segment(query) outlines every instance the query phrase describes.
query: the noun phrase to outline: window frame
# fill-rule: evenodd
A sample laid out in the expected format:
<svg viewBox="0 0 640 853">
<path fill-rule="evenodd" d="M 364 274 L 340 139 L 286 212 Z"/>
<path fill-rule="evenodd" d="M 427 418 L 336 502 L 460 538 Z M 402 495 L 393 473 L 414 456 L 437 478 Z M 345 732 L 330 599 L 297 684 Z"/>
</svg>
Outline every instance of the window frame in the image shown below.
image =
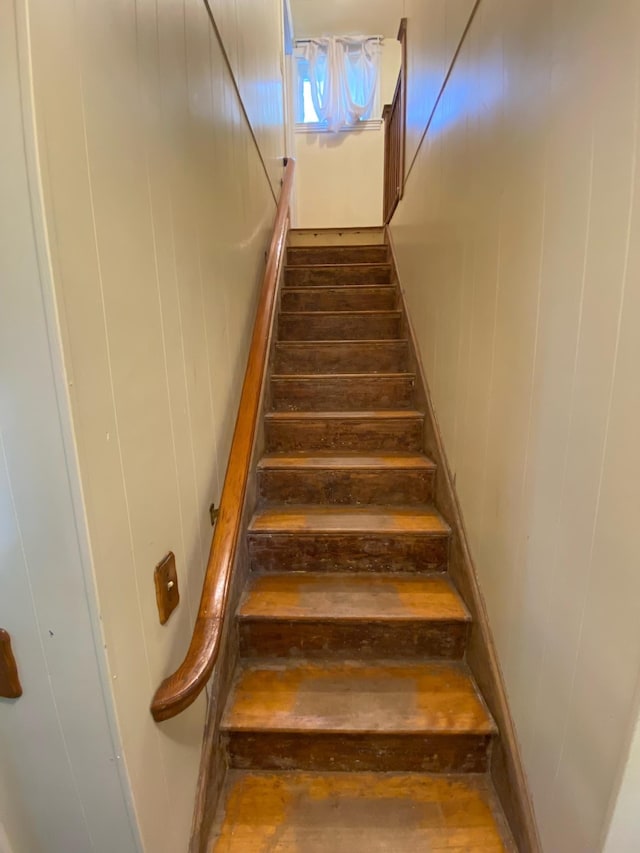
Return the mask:
<svg viewBox="0 0 640 853">
<path fill-rule="evenodd" d="M 356 132 L 371 130 L 380 130 L 383 125 L 381 95 L 381 69 L 376 83 L 372 112 L 380 117 L 361 120 L 356 124 L 352 125 L 343 124 L 336 130 L 332 130 L 323 122 L 294 122 L 294 130 L 295 134 L 314 133 L 333 133 Z M 295 41 L 294 43 L 294 71 L 295 75 L 294 90 L 297 94 L 300 87 L 299 69 L 301 65 L 295 55 Z M 297 104 L 293 114 L 297 114 Z M 381 49 L 384 44 L 381 38 Z"/>
<path fill-rule="evenodd" d="M 324 122 L 295 122 L 295 133 L 333 133 L 356 132 L 370 130 L 379 130 L 383 124 L 383 118 L 375 119 L 360 120 L 356 125 L 343 125 L 336 131 L 330 130 Z"/>
</svg>

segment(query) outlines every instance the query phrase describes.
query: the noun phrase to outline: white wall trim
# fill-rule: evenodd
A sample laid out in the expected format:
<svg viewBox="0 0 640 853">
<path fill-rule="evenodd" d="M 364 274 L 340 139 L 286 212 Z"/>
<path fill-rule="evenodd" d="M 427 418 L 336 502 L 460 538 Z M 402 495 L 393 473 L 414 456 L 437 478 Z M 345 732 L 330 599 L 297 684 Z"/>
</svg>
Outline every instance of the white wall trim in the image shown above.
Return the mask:
<svg viewBox="0 0 640 853">
<path fill-rule="evenodd" d="M 383 119 L 368 119 L 370 120 L 359 121 L 357 125 L 340 127 L 338 131 L 332 131 L 321 124 L 317 123 L 295 123 L 295 133 L 298 134 L 312 133 L 321 134 L 347 133 L 364 131 L 379 130 L 383 127 Z"/>
</svg>

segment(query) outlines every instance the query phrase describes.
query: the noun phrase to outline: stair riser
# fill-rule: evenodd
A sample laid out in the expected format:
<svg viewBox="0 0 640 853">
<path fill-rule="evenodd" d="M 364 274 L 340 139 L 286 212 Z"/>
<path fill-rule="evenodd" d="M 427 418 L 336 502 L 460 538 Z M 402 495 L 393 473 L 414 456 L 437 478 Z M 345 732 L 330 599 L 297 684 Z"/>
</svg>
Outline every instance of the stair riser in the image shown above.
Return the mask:
<svg viewBox="0 0 640 853">
<path fill-rule="evenodd" d="M 289 422 L 267 421 L 265 427 L 266 447 L 270 451 L 311 450 L 337 450 L 354 451 L 397 450 L 418 451 L 422 449 L 423 437 L 423 423 L 421 419 L 410 420 L 352 421 L 328 420 L 320 419 Z"/>
<path fill-rule="evenodd" d="M 311 248 L 322 247 L 339 248 L 345 246 L 354 246 L 359 247 L 377 245 L 386 245 L 384 226 L 367 226 L 363 227 L 333 228 L 291 228 L 288 237 L 288 246 L 292 248 Z"/>
<path fill-rule="evenodd" d="M 394 623 L 363 621 L 350 623 L 339 620 L 310 622 L 269 619 L 253 620 L 245 619 L 239 623 L 240 652 L 243 657 L 305 658 L 310 659 L 345 658 L 365 659 L 411 657 L 417 656 L 450 660 L 463 658 L 467 637 L 467 624 L 459 621 L 446 622 L 400 621 Z"/>
<path fill-rule="evenodd" d="M 388 261 L 389 250 L 385 244 L 375 246 L 326 246 L 304 247 L 290 247 L 287 252 L 287 265 L 296 265 L 366 263 L 384 263 Z"/>
<path fill-rule="evenodd" d="M 271 403 L 273 411 L 338 411 L 365 410 L 369 411 L 410 408 L 413 399 L 414 381 L 412 377 L 396 377 L 381 375 L 377 377 L 368 377 L 307 379 L 271 378 Z"/>
<path fill-rule="evenodd" d="M 357 285 L 390 284 L 392 280 L 390 264 L 381 266 L 364 264 L 351 266 L 301 267 L 288 267 L 285 271 L 285 285 L 290 285 L 295 287 L 312 286 Z"/>
<path fill-rule="evenodd" d="M 258 478 L 260 495 L 266 501 L 288 504 L 361 504 L 414 505 L 428 503 L 432 500 L 434 471 L 396 470 L 343 471 L 314 469 L 282 470 L 267 469 L 259 472 Z"/>
<path fill-rule="evenodd" d="M 408 366 L 408 351 L 406 342 L 387 341 L 372 343 L 315 342 L 311 344 L 277 343 L 273 368 L 275 373 L 354 373 L 403 372 Z"/>
<path fill-rule="evenodd" d="M 434 736 L 369 733 L 362 735 L 307 733 L 232 731 L 226 735 L 230 766 L 241 769 L 287 770 L 292 769 L 350 771 L 396 771 L 445 773 L 458 772 L 481 773 L 487 770 L 491 737 L 484 735 L 444 735 Z"/>
<path fill-rule="evenodd" d="M 401 337 L 401 318 L 396 313 L 382 314 L 361 314 L 345 312 L 344 316 L 333 314 L 326 315 L 300 314 L 280 314 L 278 328 L 278 339 L 282 341 L 362 340 L 395 339 Z"/>
<path fill-rule="evenodd" d="M 299 534 L 294 532 L 281 534 L 249 533 L 249 551 L 252 569 L 273 572 L 290 570 L 299 571 L 417 572 L 434 571 L 445 571 L 447 567 L 449 546 L 449 536 L 424 535 L 405 533 L 388 536 L 358 533 L 320 534 Z"/>
<path fill-rule="evenodd" d="M 397 295 L 395 288 L 386 286 L 376 287 L 367 287 L 361 286 L 354 288 L 339 288 L 329 289 L 319 288 L 315 289 L 307 288 L 298 290 L 290 289 L 285 289 L 282 295 L 281 310 L 286 311 L 353 311 L 392 310 L 396 308 L 397 302 Z"/>
</svg>

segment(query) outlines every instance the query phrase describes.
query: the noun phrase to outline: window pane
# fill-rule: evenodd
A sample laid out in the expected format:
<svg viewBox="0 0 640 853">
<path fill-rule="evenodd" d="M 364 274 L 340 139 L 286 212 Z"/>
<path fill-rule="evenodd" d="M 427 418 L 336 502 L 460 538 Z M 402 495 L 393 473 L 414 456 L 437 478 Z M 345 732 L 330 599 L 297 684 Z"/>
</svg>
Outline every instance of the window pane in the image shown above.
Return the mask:
<svg viewBox="0 0 640 853">
<path fill-rule="evenodd" d="M 295 119 L 296 123 L 304 123 L 304 85 L 306 61 L 299 56 L 296 60 L 295 110 Z"/>
<path fill-rule="evenodd" d="M 307 79 L 303 81 L 303 117 L 302 121 L 305 123 L 317 123 L 319 119 L 315 110 L 311 94 L 311 82 Z"/>
</svg>

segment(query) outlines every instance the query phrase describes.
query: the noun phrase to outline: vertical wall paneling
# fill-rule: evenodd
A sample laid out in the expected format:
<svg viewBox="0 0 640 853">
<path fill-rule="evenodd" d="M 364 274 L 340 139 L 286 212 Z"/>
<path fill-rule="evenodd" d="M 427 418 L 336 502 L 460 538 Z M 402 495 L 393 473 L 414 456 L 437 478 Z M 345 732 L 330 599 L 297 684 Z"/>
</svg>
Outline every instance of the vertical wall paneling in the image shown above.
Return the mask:
<svg viewBox="0 0 640 853">
<path fill-rule="evenodd" d="M 284 102 L 283 9 L 282 0 L 206 0 L 226 53 L 247 116 L 252 128 L 274 191 L 277 195 L 282 175 L 282 159 L 285 154 Z"/>
<path fill-rule="evenodd" d="M 402 281 L 418 336 L 487 604 L 527 770 L 545 849 L 579 853 L 600 848 L 637 713 L 635 699 L 640 671 L 640 635 L 635 610 L 638 597 L 636 516 L 640 462 L 636 433 L 640 407 L 637 378 L 639 321 L 638 156 L 640 10 L 632 0 L 619 3 L 614 17 L 600 4 L 568 0 L 511 4 L 501 0 L 482 0 L 417 156 L 392 224 Z"/>
<path fill-rule="evenodd" d="M 179 663 L 187 647 L 200 592 L 211 535 L 208 504 L 219 499 L 238 402 L 267 242 L 273 220 L 283 129 L 278 75 L 263 75 L 263 65 L 280 69 L 280 18 L 267 24 L 259 56 L 246 58 L 246 88 L 263 111 L 253 128 L 261 147 L 259 152 L 218 38 L 202 0 L 138 0 L 137 4 L 64 0 L 53 7 L 42 0 L 24 0 L 29 13 L 37 139 L 55 292 L 100 616 L 123 755 L 144 848 L 159 853 L 185 849 L 189 833 L 205 712 L 204 698 L 175 720 L 156 726 L 147 710 L 154 689 Z M 165 626 L 158 624 L 153 581 L 153 568 L 169 550 L 175 553 L 182 601 Z M 226 16 L 229 43 L 244 44 L 233 2 L 217 4 Z M 263 79 L 270 107 L 259 90 Z M 261 158 L 271 170 L 271 187 Z"/>
<path fill-rule="evenodd" d="M 25 5 L 11 0 L 0 10 L 0 70 L 3 131 L 0 137 L 0 439 L 0 624 L 10 632 L 24 692 L 18 700 L 0 700 L 0 848 L 15 852 L 84 851 L 133 853 L 139 849 L 110 693 L 84 521 L 46 245 L 36 151 L 30 71 L 30 46 Z"/>
</svg>

